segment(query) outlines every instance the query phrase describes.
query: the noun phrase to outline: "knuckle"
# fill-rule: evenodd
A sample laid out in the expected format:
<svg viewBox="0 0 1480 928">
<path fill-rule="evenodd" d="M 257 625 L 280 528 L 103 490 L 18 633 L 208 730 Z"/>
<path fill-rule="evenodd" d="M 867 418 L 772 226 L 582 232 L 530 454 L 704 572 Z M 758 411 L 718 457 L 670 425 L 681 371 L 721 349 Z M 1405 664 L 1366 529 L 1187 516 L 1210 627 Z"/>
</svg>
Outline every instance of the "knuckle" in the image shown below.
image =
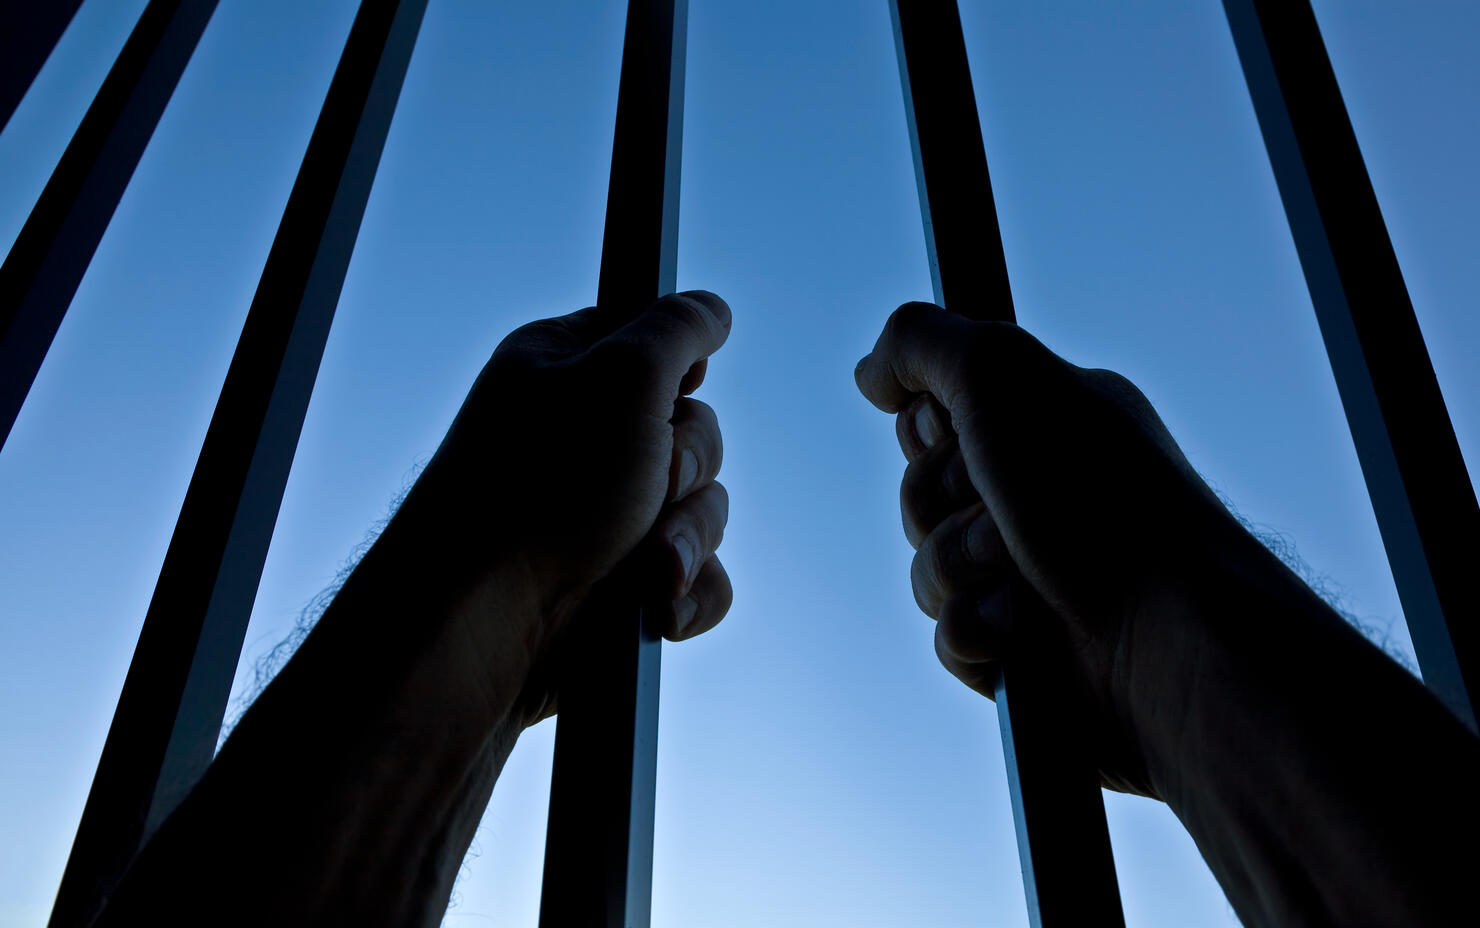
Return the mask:
<svg viewBox="0 0 1480 928">
<path fill-rule="evenodd" d="M 712 313 L 705 308 L 695 298 L 679 294 L 670 294 L 659 299 L 652 305 L 652 311 L 669 319 L 676 324 L 707 336 L 714 322 Z"/>
<path fill-rule="evenodd" d="M 723 535 L 724 528 L 728 522 L 729 508 L 729 493 L 721 483 L 713 482 L 702 491 L 703 505 L 703 520 L 710 531 L 717 539 Z"/>
<path fill-rule="evenodd" d="M 712 627 L 725 617 L 733 603 L 733 587 L 727 573 L 717 557 L 711 557 L 704 567 L 701 575 L 702 583 L 695 592 L 699 600 L 699 610 L 706 618 L 704 628 Z"/>
<path fill-rule="evenodd" d="M 1115 371 L 1099 368 L 1084 370 L 1083 376 L 1097 392 L 1107 396 L 1128 408 L 1150 407 L 1150 402 L 1135 383 Z"/>
<path fill-rule="evenodd" d="M 913 561 L 913 571 L 919 575 L 922 579 L 927 577 L 933 580 L 939 575 L 941 562 L 941 549 L 942 531 L 938 528 L 925 536 L 915 554 Z"/>
<path fill-rule="evenodd" d="M 722 447 L 722 428 L 716 411 L 709 405 L 701 401 L 695 401 L 695 419 L 699 424 L 705 435 L 709 437 L 716 448 Z"/>
<path fill-rule="evenodd" d="M 675 420 L 681 420 L 699 430 L 718 432 L 719 426 L 717 414 L 707 403 L 692 397 L 685 396 L 680 398 L 675 405 Z"/>
<path fill-rule="evenodd" d="M 693 449 L 698 457 L 711 468 L 711 472 L 716 474 L 722 461 L 723 449 L 722 433 L 716 413 L 705 403 L 685 397 L 676 402 L 674 420 L 675 430 L 682 432 L 682 439 L 687 446 Z"/>
<path fill-rule="evenodd" d="M 965 473 L 964 461 L 954 439 L 932 448 L 930 452 L 907 465 L 900 489 L 900 505 L 906 533 L 916 548 L 947 514 L 972 500 L 975 494 Z"/>
<path fill-rule="evenodd" d="M 960 656 L 967 650 L 964 646 L 968 617 L 975 607 L 975 598 L 968 595 L 953 595 L 942 606 L 938 629 L 938 644 L 947 652 L 954 656 Z"/>
<path fill-rule="evenodd" d="M 926 535 L 925 516 L 930 507 L 926 498 L 928 483 L 926 472 L 927 466 L 923 460 L 918 460 L 907 465 L 900 492 L 900 505 L 906 533 L 916 548 L 920 548 Z"/>
<path fill-rule="evenodd" d="M 711 440 L 707 473 L 712 477 L 718 474 L 722 469 L 724 457 L 724 447 L 722 435 L 717 426 L 710 434 Z"/>
<path fill-rule="evenodd" d="M 940 664 L 955 676 L 957 672 L 956 661 L 944 639 L 945 634 L 938 624 L 933 637 L 934 650 Z"/>
<path fill-rule="evenodd" d="M 721 484 L 712 483 L 692 495 L 679 504 L 674 514 L 674 520 L 687 524 L 701 542 L 711 551 L 718 546 L 728 520 L 728 496 Z"/>
<path fill-rule="evenodd" d="M 919 608 L 928 615 L 934 615 L 927 593 L 929 588 L 928 581 L 930 574 L 930 569 L 927 561 L 928 557 L 923 546 L 915 552 L 910 568 L 910 579 L 912 592 Z"/>
<path fill-rule="evenodd" d="M 726 615 L 733 604 L 733 587 L 726 572 L 721 567 L 718 571 L 720 579 L 718 583 L 714 599 L 714 609 L 720 618 Z"/>
<path fill-rule="evenodd" d="M 933 617 L 937 615 L 942 595 L 948 591 L 947 579 L 941 570 L 941 533 L 938 529 L 927 537 L 916 552 L 911 565 L 911 582 L 917 603 L 924 612 Z"/>
<path fill-rule="evenodd" d="M 884 331 L 887 337 L 893 339 L 918 326 L 929 313 L 941 311 L 932 304 L 916 301 L 912 301 L 900 305 L 890 315 L 886 321 Z"/>
</svg>

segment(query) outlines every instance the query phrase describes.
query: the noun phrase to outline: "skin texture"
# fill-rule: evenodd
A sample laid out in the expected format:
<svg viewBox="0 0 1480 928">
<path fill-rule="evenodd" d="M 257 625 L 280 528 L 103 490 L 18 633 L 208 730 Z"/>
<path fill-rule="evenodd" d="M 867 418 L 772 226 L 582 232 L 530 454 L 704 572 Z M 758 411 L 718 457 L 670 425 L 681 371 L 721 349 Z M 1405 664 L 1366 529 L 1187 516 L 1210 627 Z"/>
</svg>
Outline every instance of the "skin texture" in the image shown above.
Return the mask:
<svg viewBox="0 0 1480 928">
<path fill-rule="evenodd" d="M 620 569 L 655 608 L 671 641 L 713 628 L 731 605 L 730 583 L 715 555 L 728 513 L 728 496 L 715 478 L 723 452 L 717 421 L 710 407 L 687 396 L 702 383 L 707 357 L 723 345 L 730 327 L 730 308 L 715 295 L 697 291 L 665 298 L 637 313 L 590 309 L 516 329 L 495 351 L 417 484 L 294 657 L 244 716 L 199 785 L 150 840 L 94 924 L 273 924 L 436 925 L 502 765 L 522 730 L 555 710 L 559 694 L 552 689 L 572 619 L 599 583 Z"/>
<path fill-rule="evenodd" d="M 907 466 L 900 494 L 906 535 L 917 550 L 910 577 L 921 609 L 936 620 L 935 647 L 943 664 L 962 681 L 989 696 L 994 664 L 1022 649 L 1051 645 L 1069 668 L 1105 785 L 1166 800 L 1188 828 L 1239 915 L 1248 925 L 1453 925 L 1474 918 L 1469 883 L 1480 862 L 1473 837 L 1480 825 L 1480 743 L 1413 678 L 1354 631 L 1233 519 L 1192 469 L 1142 394 L 1117 374 L 1068 365 L 1014 324 L 971 322 L 930 304 L 905 304 L 891 316 L 874 350 L 858 366 L 855 377 L 864 396 L 895 419 Z"/>
</svg>

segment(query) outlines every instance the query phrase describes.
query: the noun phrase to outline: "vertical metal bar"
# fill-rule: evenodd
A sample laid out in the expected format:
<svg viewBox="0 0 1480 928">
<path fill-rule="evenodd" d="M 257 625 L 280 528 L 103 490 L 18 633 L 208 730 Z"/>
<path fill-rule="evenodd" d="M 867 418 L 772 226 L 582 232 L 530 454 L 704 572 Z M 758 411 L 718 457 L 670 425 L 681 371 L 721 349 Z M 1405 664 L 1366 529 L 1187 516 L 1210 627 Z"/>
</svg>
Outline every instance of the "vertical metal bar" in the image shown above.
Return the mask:
<svg viewBox="0 0 1480 928">
<path fill-rule="evenodd" d="M 890 6 L 935 298 L 945 308 L 977 320 L 1015 321 L 1014 308 L 956 0 L 891 0 Z M 1098 775 L 1065 694 L 1072 690 L 1055 663 L 1031 647 L 1004 664 L 994 687 L 1030 922 L 1033 926 L 1123 925 L 1123 916 Z M 1018 598 L 1019 612 L 1036 607 L 1028 595 Z M 1019 615 L 1024 626 L 1041 625 Z"/>
<path fill-rule="evenodd" d="M 0 269 L 0 447 L 4 443 L 70 303 L 150 137 L 217 4 L 217 0 L 153 0 L 144 11 L 64 153 Z"/>
<path fill-rule="evenodd" d="M 113 719 L 51 918 L 53 928 L 85 925 L 140 846 L 191 789 L 211 761 L 275 521 L 335 309 L 427 0 L 362 0 L 282 218 L 203 445 Z"/>
<path fill-rule="evenodd" d="M 650 918 L 659 686 L 661 646 L 629 591 L 609 590 L 589 612 L 572 671 L 561 688 L 540 915 L 541 928 L 646 928 Z M 626 22 L 597 304 L 638 310 L 675 287 L 687 0 L 629 0 Z"/>
<path fill-rule="evenodd" d="M 7 4 L 0 14 L 0 132 L 4 129 L 15 110 L 81 5 L 81 0 L 47 0 L 47 2 L 23 2 Z"/>
<path fill-rule="evenodd" d="M 1423 676 L 1430 690 L 1473 731 L 1476 727 L 1475 699 L 1480 693 L 1480 592 L 1473 579 L 1480 559 L 1480 510 L 1372 187 L 1309 0 L 1224 0 L 1224 5 L 1364 475 Z"/>
</svg>

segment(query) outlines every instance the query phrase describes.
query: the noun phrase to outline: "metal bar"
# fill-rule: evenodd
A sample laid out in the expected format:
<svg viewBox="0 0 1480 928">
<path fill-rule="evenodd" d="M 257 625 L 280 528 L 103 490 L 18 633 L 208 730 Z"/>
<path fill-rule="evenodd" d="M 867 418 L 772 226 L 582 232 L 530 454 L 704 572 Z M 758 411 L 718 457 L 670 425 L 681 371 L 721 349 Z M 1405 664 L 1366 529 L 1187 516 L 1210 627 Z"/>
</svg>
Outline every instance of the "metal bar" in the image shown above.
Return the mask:
<svg viewBox="0 0 1480 928">
<path fill-rule="evenodd" d="M 250 308 L 175 529 L 116 710 L 51 919 L 53 928 L 85 925 L 139 847 L 192 788 L 211 761 L 275 521 L 335 309 L 427 0 L 363 0 L 329 89 Z"/>
<path fill-rule="evenodd" d="M 891 0 L 890 6 L 935 298 L 943 307 L 972 319 L 1015 321 L 1011 291 L 956 0 Z M 1098 775 L 1089 757 L 1076 715 L 1063 696 L 1070 688 L 1041 641 L 1003 665 L 996 686 L 996 701 L 1030 920 L 1033 926 L 1089 925 L 1114 926 L 1124 923 Z M 1033 598 L 1019 597 L 1020 611 L 1033 608 Z M 1020 614 L 1023 626 L 1041 626 Z"/>
<path fill-rule="evenodd" d="M 217 4 L 217 0 L 153 0 L 144 11 L 59 162 L 0 269 L 0 447 L 4 443 L 92 257 L 158 121 Z"/>
<path fill-rule="evenodd" d="M 637 598 L 619 587 L 604 592 L 587 612 L 570 671 L 561 687 L 540 914 L 541 928 L 647 928 L 650 916 L 661 643 L 646 624 Z M 687 0 L 629 0 L 626 22 L 597 304 L 635 311 L 675 288 Z"/>
<path fill-rule="evenodd" d="M 81 0 L 47 0 L 47 2 L 23 2 L 7 4 L 0 16 L 0 132 L 4 129 L 15 110 L 81 5 Z"/>
<path fill-rule="evenodd" d="M 1312 9 L 1306 0 L 1224 0 L 1224 5 L 1364 475 L 1424 680 L 1432 692 L 1472 730 L 1476 729 L 1475 700 L 1480 691 L 1480 592 L 1474 582 L 1475 565 L 1480 562 L 1480 510 L 1353 130 Z"/>
</svg>

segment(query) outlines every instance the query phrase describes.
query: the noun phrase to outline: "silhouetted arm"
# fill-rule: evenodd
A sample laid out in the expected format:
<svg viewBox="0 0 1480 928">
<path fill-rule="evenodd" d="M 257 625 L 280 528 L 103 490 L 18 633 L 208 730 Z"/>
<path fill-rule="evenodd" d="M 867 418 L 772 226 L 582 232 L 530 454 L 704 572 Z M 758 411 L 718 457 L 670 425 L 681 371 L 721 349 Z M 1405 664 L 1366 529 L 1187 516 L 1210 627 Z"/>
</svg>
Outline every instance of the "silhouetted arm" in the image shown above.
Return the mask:
<svg viewBox="0 0 1480 928">
<path fill-rule="evenodd" d="M 513 562 L 495 566 L 476 592 L 445 578 L 442 565 L 423 561 L 398 519 L 369 552 L 299 650 L 243 717 L 202 781 L 151 840 L 97 924 L 111 926 L 169 923 L 436 925 L 445 909 L 454 877 L 504 761 L 533 714 L 520 695 L 534 663 L 534 646 L 518 630 L 537 626 L 538 608 L 529 580 Z M 475 645 L 450 616 L 469 612 L 500 631 Z"/>
<path fill-rule="evenodd" d="M 501 767 L 523 729 L 554 710 L 562 638 L 593 587 L 624 563 L 636 573 L 674 640 L 702 633 L 720 620 L 730 605 L 730 584 L 715 555 L 727 516 L 727 495 L 715 479 L 722 453 L 718 424 L 710 407 L 686 396 L 702 382 L 706 359 L 728 336 L 730 309 L 714 295 L 696 292 L 659 301 L 633 318 L 594 309 L 525 326 L 505 340 L 484 370 L 443 443 L 399 510 L 292 659 L 247 712 L 198 786 L 144 848 L 96 924 L 103 926 L 178 923 L 436 925 Z"/>
<path fill-rule="evenodd" d="M 989 697 L 995 662 L 1014 649 L 1014 595 L 1034 595 L 1049 607 L 1025 611 L 1057 624 L 1049 638 L 1062 640 L 1096 744 L 1090 745 L 1106 786 L 1165 799 L 1190 831 L 1241 918 L 1250 925 L 1449 925 L 1475 912 L 1467 877 L 1480 867 L 1475 835 L 1480 829 L 1480 744 L 1415 679 L 1367 642 L 1238 524 L 1191 468 L 1143 395 L 1118 374 L 1068 365 L 1015 325 L 969 321 L 928 304 L 908 304 L 897 310 L 855 376 L 867 399 L 896 417 L 900 442 L 908 461 L 901 494 L 905 531 L 917 551 L 910 578 L 921 609 L 936 619 L 936 649 L 944 666 Z"/>
<path fill-rule="evenodd" d="M 1479 911 L 1471 885 L 1480 857 L 1474 840 L 1480 823 L 1480 743 L 1409 673 L 1362 637 L 1250 536 L 1229 538 L 1223 558 L 1170 583 L 1144 607 L 1160 613 L 1167 628 L 1153 658 L 1140 661 L 1138 689 L 1150 689 L 1159 676 L 1168 692 L 1136 696 L 1151 780 L 1189 830 L 1244 922 L 1250 925 L 1452 925 L 1468 923 Z"/>
</svg>

